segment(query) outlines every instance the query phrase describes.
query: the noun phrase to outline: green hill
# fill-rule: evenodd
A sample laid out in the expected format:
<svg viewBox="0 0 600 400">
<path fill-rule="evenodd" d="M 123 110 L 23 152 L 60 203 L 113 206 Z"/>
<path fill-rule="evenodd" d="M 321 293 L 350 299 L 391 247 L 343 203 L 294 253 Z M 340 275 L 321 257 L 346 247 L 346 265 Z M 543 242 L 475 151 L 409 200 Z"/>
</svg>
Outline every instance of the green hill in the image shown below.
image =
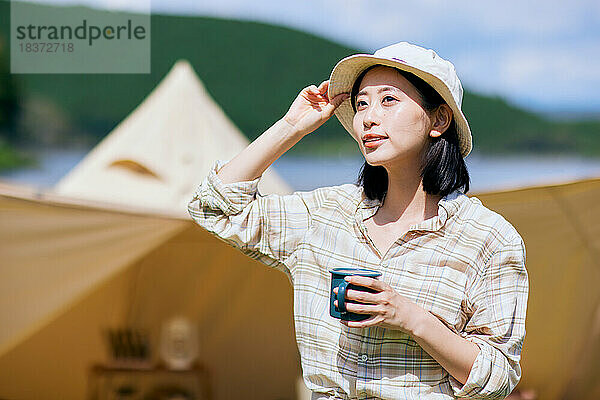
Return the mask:
<svg viewBox="0 0 600 400">
<path fill-rule="evenodd" d="M 188 59 L 213 97 L 240 129 L 252 140 L 284 114 L 300 89 L 312 83 L 317 84 L 328 77 L 335 62 L 348 55 L 365 49 L 348 48 L 316 36 L 292 29 L 259 23 L 226 20 L 204 17 L 151 15 L 151 74 L 12 74 L 22 105 L 29 99 L 38 99 L 52 111 L 45 115 L 56 115 L 62 122 L 62 132 L 70 140 L 92 144 L 98 141 L 139 104 L 179 58 Z M 483 153 L 521 152 L 572 153 L 600 156 L 600 122 L 554 122 L 512 106 L 499 98 L 482 97 L 466 91 L 463 108 L 472 128 L 476 150 Z M 333 117 L 314 135 L 309 135 L 290 151 L 296 153 L 357 152 L 355 143 Z M 0 39 L 8 44 L 10 15 L 7 1 L 0 1 Z M 7 57 L 6 50 L 0 56 Z"/>
</svg>

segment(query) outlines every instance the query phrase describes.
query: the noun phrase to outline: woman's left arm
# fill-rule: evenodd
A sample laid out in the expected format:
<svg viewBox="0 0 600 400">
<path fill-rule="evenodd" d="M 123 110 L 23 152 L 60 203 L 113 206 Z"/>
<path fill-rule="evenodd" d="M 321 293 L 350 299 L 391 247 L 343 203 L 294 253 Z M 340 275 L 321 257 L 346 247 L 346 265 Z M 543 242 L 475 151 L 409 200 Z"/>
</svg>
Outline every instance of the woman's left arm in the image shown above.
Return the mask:
<svg viewBox="0 0 600 400">
<path fill-rule="evenodd" d="M 359 322 L 342 322 L 350 327 L 364 327 L 377 325 L 383 327 L 402 330 L 412 335 L 416 342 L 449 372 L 454 393 L 458 397 L 503 398 L 509 395 L 521 378 L 520 358 L 525 332 L 525 321 L 529 287 L 528 274 L 525 267 L 525 247 L 522 238 L 519 236 L 497 249 L 467 289 L 467 296 L 470 309 L 470 318 L 460 335 L 451 331 L 436 317 L 410 300 L 399 294 L 385 282 L 370 278 L 354 276 L 346 278 L 352 283 L 374 289 L 379 292 L 375 294 L 348 289 L 346 298 L 368 304 L 347 304 L 347 311 L 372 314 L 369 319 Z"/>
</svg>

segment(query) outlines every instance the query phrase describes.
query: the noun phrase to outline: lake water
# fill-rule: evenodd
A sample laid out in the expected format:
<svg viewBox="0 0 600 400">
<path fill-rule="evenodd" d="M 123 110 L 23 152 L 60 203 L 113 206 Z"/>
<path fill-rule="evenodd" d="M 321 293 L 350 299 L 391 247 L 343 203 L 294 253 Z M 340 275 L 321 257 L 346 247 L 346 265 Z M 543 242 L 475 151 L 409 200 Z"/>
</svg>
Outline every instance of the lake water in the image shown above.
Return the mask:
<svg viewBox="0 0 600 400">
<path fill-rule="evenodd" d="M 466 158 L 471 180 L 471 192 L 508 189 L 527 186 L 566 182 L 579 179 L 600 177 L 600 158 L 592 159 L 562 156 L 550 157 L 523 156 L 513 157 L 497 157 L 483 156 L 473 153 Z M 272 165 L 274 169 L 294 190 L 309 190 L 319 187 L 354 182 L 363 163 L 363 158 L 337 158 L 325 159 L 284 155 Z M 43 188 L 52 186 L 84 157 L 87 152 L 80 150 L 53 149 L 35 152 L 41 165 L 37 168 L 28 168 L 0 173 L 0 179 L 13 182 L 30 184 Z"/>
</svg>

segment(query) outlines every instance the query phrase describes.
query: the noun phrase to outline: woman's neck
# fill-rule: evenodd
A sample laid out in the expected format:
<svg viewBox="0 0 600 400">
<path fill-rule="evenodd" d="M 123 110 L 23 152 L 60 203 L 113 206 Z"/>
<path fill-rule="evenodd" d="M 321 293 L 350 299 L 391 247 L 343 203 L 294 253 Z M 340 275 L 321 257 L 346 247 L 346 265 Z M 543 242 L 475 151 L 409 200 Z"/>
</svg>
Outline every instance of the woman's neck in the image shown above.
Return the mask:
<svg viewBox="0 0 600 400">
<path fill-rule="evenodd" d="M 388 173 L 388 189 L 383 204 L 377 213 L 386 220 L 390 222 L 396 222 L 417 223 L 437 215 L 439 201 L 441 196 L 428 194 L 423 190 L 422 181 L 418 168 L 412 167 L 408 167 L 400 169 L 386 169 Z"/>
</svg>

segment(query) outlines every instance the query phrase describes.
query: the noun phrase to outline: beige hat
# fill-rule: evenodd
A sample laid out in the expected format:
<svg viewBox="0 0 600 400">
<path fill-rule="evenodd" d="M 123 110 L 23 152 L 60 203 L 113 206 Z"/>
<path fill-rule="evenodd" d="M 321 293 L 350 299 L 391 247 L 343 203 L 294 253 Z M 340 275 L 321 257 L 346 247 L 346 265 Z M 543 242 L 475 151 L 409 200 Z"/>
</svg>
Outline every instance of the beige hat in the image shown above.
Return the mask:
<svg viewBox="0 0 600 400">
<path fill-rule="evenodd" d="M 328 96 L 331 100 L 337 95 L 344 92 L 350 93 L 355 81 L 362 71 L 373 65 L 383 65 L 397 68 L 412 73 L 422 79 L 435 89 L 452 109 L 458 132 L 460 150 L 463 158 L 469 154 L 472 148 L 472 138 L 469 125 L 461 109 L 463 94 L 463 88 L 452 63 L 442 58 L 433 50 L 423 48 L 407 42 L 400 42 L 378 50 L 373 54 L 357 54 L 344 58 L 336 64 L 332 71 L 329 82 Z M 352 127 L 354 114 L 350 98 L 346 98 L 335 110 L 335 114 L 341 123 L 354 139 L 360 142 L 360 138 L 355 134 Z"/>
</svg>

